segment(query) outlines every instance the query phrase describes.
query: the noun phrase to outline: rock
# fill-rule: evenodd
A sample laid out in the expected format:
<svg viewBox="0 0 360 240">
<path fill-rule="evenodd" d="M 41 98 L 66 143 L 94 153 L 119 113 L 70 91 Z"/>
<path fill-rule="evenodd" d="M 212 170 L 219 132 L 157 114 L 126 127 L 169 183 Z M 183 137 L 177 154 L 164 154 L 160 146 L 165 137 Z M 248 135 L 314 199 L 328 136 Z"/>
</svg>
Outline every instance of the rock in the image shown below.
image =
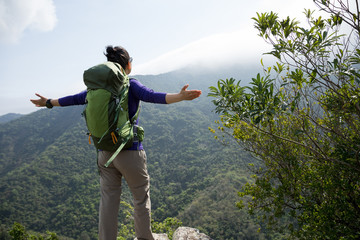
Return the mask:
<svg viewBox="0 0 360 240">
<path fill-rule="evenodd" d="M 198 229 L 187 227 L 180 227 L 174 232 L 172 240 L 212 240 L 211 238 L 203 233 L 200 233 Z M 169 240 L 167 234 L 163 233 L 159 234 L 155 233 L 153 233 L 154 239 L 157 240 Z M 138 240 L 136 237 L 134 240 Z"/>
<path fill-rule="evenodd" d="M 203 233 L 200 233 L 198 229 L 187 227 L 180 227 L 174 232 L 173 236 L 173 240 L 212 240 L 211 238 Z"/>
<path fill-rule="evenodd" d="M 163 233 L 159 234 L 157 233 L 153 233 L 153 236 L 155 240 L 169 240 L 168 236 L 166 235 L 168 234 Z M 133 239 L 136 240 L 138 240 L 138 238 Z"/>
<path fill-rule="evenodd" d="M 153 233 L 154 239 L 157 240 L 169 240 L 168 236 L 166 235 L 168 234 L 163 233 L 159 234 Z"/>
</svg>

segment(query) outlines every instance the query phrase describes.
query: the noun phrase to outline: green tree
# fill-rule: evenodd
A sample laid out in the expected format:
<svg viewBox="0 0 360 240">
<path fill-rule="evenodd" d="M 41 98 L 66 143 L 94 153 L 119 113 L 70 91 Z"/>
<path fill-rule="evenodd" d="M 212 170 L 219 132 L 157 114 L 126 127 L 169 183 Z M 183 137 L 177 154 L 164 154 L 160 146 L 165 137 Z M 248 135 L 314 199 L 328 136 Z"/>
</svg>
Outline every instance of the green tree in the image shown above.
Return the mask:
<svg viewBox="0 0 360 240">
<path fill-rule="evenodd" d="M 121 223 L 118 235 L 117 240 L 122 240 L 133 239 L 135 238 L 134 223 L 133 214 L 134 210 L 132 205 L 124 201 L 121 201 L 121 205 L 124 209 L 125 218 L 123 219 L 124 223 Z M 182 225 L 181 221 L 175 218 L 167 218 L 162 222 L 157 222 L 152 219 L 151 225 L 153 233 L 166 233 L 169 237 L 171 239 L 174 232 L 178 227 Z"/>
<path fill-rule="evenodd" d="M 178 227 L 182 226 L 182 222 L 176 218 L 172 218 L 168 217 L 162 222 L 158 222 L 152 221 L 152 231 L 155 233 L 166 233 L 170 240 L 171 239 L 172 239 L 174 233 Z"/>
<path fill-rule="evenodd" d="M 217 112 L 220 116 L 218 132 L 229 135 L 243 147 L 254 154 L 260 161 L 252 165 L 254 181 L 245 185 L 239 193 L 241 200 L 237 207 L 249 209 L 250 213 L 260 212 L 268 227 L 280 231 L 285 230 L 292 237 L 303 239 L 358 239 L 360 235 L 360 76 L 359 68 L 360 60 L 359 38 L 360 22 L 358 1 L 342 1 L 314 0 L 315 4 L 327 13 L 315 18 L 315 11 L 304 10 L 307 20 L 307 27 L 301 26 L 299 22 L 288 17 L 282 20 L 274 12 L 258 14 L 254 19 L 256 28 L 262 38 L 273 46 L 272 51 L 268 53 L 276 58 L 276 63 L 270 67 L 265 67 L 262 60 L 263 72 L 252 79 L 251 86 L 244 87 L 234 79 L 219 80 L 217 86 L 210 87 L 209 96 L 216 97 L 213 101 Z"/>
<path fill-rule="evenodd" d="M 28 235 L 26 231 L 24 226 L 23 226 L 19 223 L 15 222 L 12 229 L 9 232 L 9 233 L 12 238 L 10 239 L 17 240 L 26 240 L 28 237 Z"/>
<path fill-rule="evenodd" d="M 122 216 L 123 221 L 120 225 L 120 227 L 118 235 L 117 240 L 122 240 L 133 239 L 135 238 L 134 223 L 133 215 L 134 211 L 133 206 L 128 203 L 124 201 L 121 201 L 120 204 L 123 209 L 124 207 L 124 210 L 122 212 L 124 216 Z"/>
<path fill-rule="evenodd" d="M 9 235 L 10 235 L 12 240 L 29 240 L 27 239 L 34 240 L 59 240 L 59 239 L 55 232 L 54 234 L 53 232 L 47 231 L 45 236 L 44 236 L 40 234 L 37 235 L 29 234 L 24 226 L 17 222 L 16 221 L 13 225 L 12 229 L 9 231 Z"/>
</svg>

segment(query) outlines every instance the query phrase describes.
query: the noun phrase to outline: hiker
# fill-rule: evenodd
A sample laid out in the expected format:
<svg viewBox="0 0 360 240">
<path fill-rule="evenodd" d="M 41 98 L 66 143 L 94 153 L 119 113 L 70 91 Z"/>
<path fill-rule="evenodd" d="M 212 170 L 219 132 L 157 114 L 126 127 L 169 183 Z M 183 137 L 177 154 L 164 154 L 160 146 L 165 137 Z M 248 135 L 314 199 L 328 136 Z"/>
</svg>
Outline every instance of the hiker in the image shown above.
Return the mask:
<svg viewBox="0 0 360 240">
<path fill-rule="evenodd" d="M 105 165 L 113 154 L 113 152 L 105 151 L 98 149 L 98 166 L 100 174 L 100 184 L 101 196 L 99 210 L 99 240 L 116 240 L 118 231 L 118 215 L 121 191 L 121 180 L 123 176 L 126 180 L 133 197 L 134 211 L 135 232 L 138 239 L 143 239 L 154 240 L 151 229 L 151 210 L 150 195 L 149 191 L 150 187 L 149 176 L 147 169 L 146 154 L 141 142 L 136 141 L 131 144 L 133 145 L 121 151 L 107 167 Z M 130 119 L 136 114 L 139 107 L 140 101 L 162 104 L 169 104 L 179 102 L 185 100 L 192 100 L 201 96 L 201 90 L 188 90 L 188 85 L 183 86 L 179 93 L 170 93 L 156 92 L 146 87 L 133 77 L 129 79 L 130 86 L 128 92 L 128 111 Z M 44 107 L 51 108 L 55 106 L 61 106 L 82 105 L 87 103 L 86 97 L 88 93 L 86 90 L 77 94 L 64 97 L 57 99 L 51 99 L 35 94 L 40 98 L 29 100 L 38 107 Z M 132 69 L 132 59 L 124 48 L 118 47 L 107 46 L 105 55 L 108 62 L 119 64 L 124 72 L 129 75 Z"/>
</svg>

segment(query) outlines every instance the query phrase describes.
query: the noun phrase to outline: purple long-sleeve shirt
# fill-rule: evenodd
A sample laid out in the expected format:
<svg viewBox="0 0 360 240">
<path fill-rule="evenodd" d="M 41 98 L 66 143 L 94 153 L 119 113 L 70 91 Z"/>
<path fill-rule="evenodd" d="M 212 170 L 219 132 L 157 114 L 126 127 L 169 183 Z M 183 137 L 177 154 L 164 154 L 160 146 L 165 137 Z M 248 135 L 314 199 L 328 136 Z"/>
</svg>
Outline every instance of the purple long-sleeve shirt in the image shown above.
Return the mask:
<svg viewBox="0 0 360 240">
<path fill-rule="evenodd" d="M 129 112 L 129 117 L 132 118 L 135 114 L 138 108 L 141 101 L 153 103 L 166 104 L 166 98 L 165 100 L 166 93 L 160 92 L 156 92 L 140 83 L 137 79 L 131 78 L 130 80 L 130 84 L 128 100 Z M 83 105 L 86 104 L 86 98 L 87 92 L 86 90 L 77 94 L 64 97 L 59 99 L 59 104 L 62 106 Z M 140 143 L 134 142 L 133 146 L 126 150 L 144 150 L 141 142 Z"/>
</svg>

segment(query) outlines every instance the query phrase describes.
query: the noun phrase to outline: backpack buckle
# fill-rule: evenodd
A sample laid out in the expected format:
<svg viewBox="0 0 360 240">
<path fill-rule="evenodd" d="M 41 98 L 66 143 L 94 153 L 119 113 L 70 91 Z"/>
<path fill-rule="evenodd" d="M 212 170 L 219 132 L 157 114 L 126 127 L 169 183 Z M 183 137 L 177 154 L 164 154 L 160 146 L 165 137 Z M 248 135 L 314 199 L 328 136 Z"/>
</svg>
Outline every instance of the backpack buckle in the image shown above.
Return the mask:
<svg viewBox="0 0 360 240">
<path fill-rule="evenodd" d="M 118 141 L 118 140 L 114 132 L 111 132 L 112 142 L 113 140 L 114 146 Z"/>
</svg>

